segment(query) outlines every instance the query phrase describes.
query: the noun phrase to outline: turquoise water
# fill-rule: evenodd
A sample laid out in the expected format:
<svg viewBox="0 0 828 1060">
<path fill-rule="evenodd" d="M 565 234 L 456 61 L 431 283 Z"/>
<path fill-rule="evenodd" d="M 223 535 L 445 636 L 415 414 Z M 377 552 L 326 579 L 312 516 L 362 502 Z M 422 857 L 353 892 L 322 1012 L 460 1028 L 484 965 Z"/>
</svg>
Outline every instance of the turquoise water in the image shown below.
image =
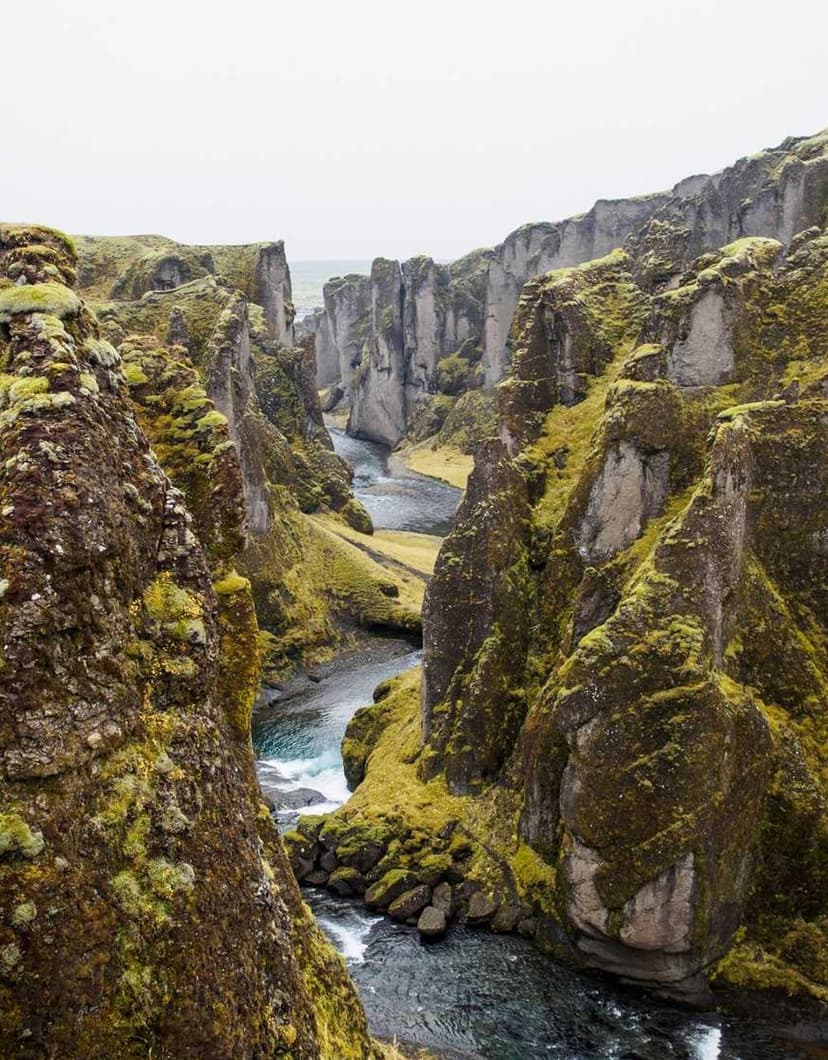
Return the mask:
<svg viewBox="0 0 828 1060">
<path fill-rule="evenodd" d="M 289 261 L 294 304 L 297 314 L 297 319 L 301 319 L 316 307 L 322 305 L 322 289 L 325 282 L 332 277 L 355 273 L 369 275 L 371 266 L 371 260 L 343 259 Z"/>
</svg>

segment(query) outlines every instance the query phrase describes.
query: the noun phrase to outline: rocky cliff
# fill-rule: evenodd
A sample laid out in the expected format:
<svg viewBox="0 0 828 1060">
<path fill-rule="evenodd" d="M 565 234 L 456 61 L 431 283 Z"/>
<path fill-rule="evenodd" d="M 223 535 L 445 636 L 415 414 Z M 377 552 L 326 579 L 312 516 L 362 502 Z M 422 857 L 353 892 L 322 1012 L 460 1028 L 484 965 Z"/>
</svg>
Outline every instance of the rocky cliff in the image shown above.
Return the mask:
<svg viewBox="0 0 828 1060">
<path fill-rule="evenodd" d="M 74 289 L 75 265 L 72 242 L 52 230 L 4 226 L 0 228 L 0 430 L 5 460 L 0 475 L 0 619 L 3 653 L 0 676 L 0 1050 L 4 1055 L 86 1057 L 375 1057 L 362 1011 L 343 967 L 302 905 L 269 814 L 259 801 L 249 737 L 250 713 L 258 682 L 259 632 L 249 583 L 230 566 L 244 539 L 245 499 L 240 466 L 227 419 L 212 404 L 183 348 L 166 349 L 147 337 L 126 341 L 123 361 Z"/>
<path fill-rule="evenodd" d="M 301 876 L 315 849 L 333 851 L 341 866 L 331 886 L 347 886 L 381 908 L 424 908 L 423 931 L 440 930 L 453 916 L 527 934 L 564 957 L 676 997 L 704 1002 L 710 983 L 720 988 L 772 989 L 828 1002 L 826 735 L 828 723 L 828 482 L 824 468 L 828 444 L 828 235 L 824 137 L 785 146 L 808 216 L 822 222 L 783 240 L 748 236 L 680 265 L 690 243 L 686 220 L 653 222 L 629 250 L 548 274 L 526 284 L 515 316 L 511 370 L 498 389 L 499 437 L 479 452 L 455 529 L 444 544 L 425 602 L 423 670 L 377 692 L 377 704 L 356 716 L 344 744 L 355 795 L 333 819 L 291 839 L 292 861 Z M 774 224 L 785 215 L 787 177 L 762 162 L 764 177 L 776 181 Z M 653 284 L 653 233 L 671 264 Z"/>
<path fill-rule="evenodd" d="M 423 402 L 438 395 L 455 397 L 475 384 L 475 371 L 481 355 L 479 344 L 483 329 L 482 311 L 485 280 L 486 252 L 476 252 L 448 266 L 437 264 L 429 257 L 416 257 L 402 263 L 376 258 L 370 277 L 352 276 L 331 280 L 324 288 L 324 311 L 310 324 L 316 337 L 320 386 L 332 386 L 333 404 L 344 401 L 350 404 L 349 433 L 394 445 L 403 437 Z M 448 359 L 441 373 L 438 366 Z"/>
<path fill-rule="evenodd" d="M 355 295 L 368 287 L 365 277 L 337 281 L 347 293 L 347 312 L 328 299 L 317 324 L 327 351 L 323 386 L 335 383 L 335 351 L 349 350 L 339 361 L 340 398 L 354 390 L 349 431 L 394 445 L 409 431 L 423 401 L 438 395 L 455 396 L 470 389 L 493 387 L 505 374 L 511 359 L 510 333 L 519 299 L 527 281 L 554 269 L 584 263 L 626 246 L 635 260 L 636 277 L 646 289 L 669 286 L 699 254 L 753 234 L 775 238 L 787 246 L 794 233 L 821 222 L 828 163 L 824 135 L 809 138 L 791 139 L 713 175 L 694 176 L 680 182 L 671 191 L 622 200 L 600 200 L 587 213 L 555 223 L 530 224 L 520 228 L 491 250 L 479 251 L 449 266 L 435 265 L 431 259 L 415 258 L 401 266 L 402 325 L 392 343 L 397 367 L 392 370 L 386 355 L 377 351 L 388 346 L 385 320 Z M 370 300 L 386 298 L 380 271 L 370 282 Z"/>
<path fill-rule="evenodd" d="M 401 603 L 395 575 L 366 564 L 361 551 L 334 539 L 306 514 L 331 512 L 359 532 L 371 533 L 371 519 L 350 492 L 350 469 L 335 454 L 323 422 L 315 383 L 316 369 L 312 339 L 295 348 L 276 338 L 268 316 L 268 291 L 281 291 L 286 280 L 278 279 L 284 259 L 282 243 L 238 248 L 208 247 L 210 259 L 220 274 L 209 272 L 167 289 L 147 289 L 138 298 L 98 298 L 113 286 L 99 278 L 121 270 L 114 286 L 122 290 L 124 276 L 147 276 L 147 254 L 135 256 L 137 240 L 112 240 L 82 237 L 79 271 L 109 341 L 135 361 L 128 369 L 129 386 L 143 414 L 157 409 L 155 391 L 146 392 L 146 378 L 159 378 L 154 362 L 190 362 L 205 395 L 224 419 L 240 460 L 248 539 L 238 565 L 251 579 L 260 622 L 270 635 L 270 671 L 273 676 L 325 654 L 355 622 L 411 630 L 419 627 L 417 611 Z M 201 398 L 166 383 L 169 399 L 168 419 L 153 418 L 167 441 L 187 442 Z M 260 277 L 275 275 L 277 279 L 264 285 Z M 147 429 L 157 445 L 151 422 L 144 420 Z"/>
<path fill-rule="evenodd" d="M 825 476 L 826 349 L 822 328 L 828 279 L 828 239 L 816 229 L 801 236 L 788 257 L 777 240 L 745 239 L 698 260 L 669 292 L 646 297 L 633 278 L 631 259 L 622 253 L 577 270 L 563 270 L 526 288 L 516 319 L 514 373 L 501 389 L 501 441 L 477 470 L 458 533 L 442 555 L 427 605 L 423 705 L 425 775 L 439 769 L 455 791 L 479 790 L 511 767 L 522 789 L 518 835 L 556 871 L 555 905 L 584 963 L 675 992 L 698 989 L 697 977 L 728 949 L 740 921 L 756 943 L 824 994 L 828 967 L 800 957 L 799 936 L 819 939 L 826 842 L 821 738 L 811 736 L 826 726 Z M 805 858 L 812 867 L 793 899 L 786 882 Z"/>
<path fill-rule="evenodd" d="M 80 287 L 94 301 L 136 301 L 149 292 L 173 290 L 195 280 L 211 276 L 240 291 L 251 301 L 262 307 L 269 338 L 288 346 L 293 342 L 293 309 L 290 276 L 283 241 L 234 246 L 188 246 L 159 236 L 105 237 L 77 236 L 76 241 L 79 258 L 78 278 Z"/>
</svg>

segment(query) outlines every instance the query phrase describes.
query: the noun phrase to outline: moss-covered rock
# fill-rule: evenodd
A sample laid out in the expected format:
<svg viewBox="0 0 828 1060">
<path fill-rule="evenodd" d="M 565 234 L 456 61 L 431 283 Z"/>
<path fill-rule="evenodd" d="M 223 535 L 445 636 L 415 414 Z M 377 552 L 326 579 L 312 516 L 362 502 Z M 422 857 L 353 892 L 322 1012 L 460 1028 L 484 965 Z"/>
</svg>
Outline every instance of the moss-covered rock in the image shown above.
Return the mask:
<svg viewBox="0 0 828 1060">
<path fill-rule="evenodd" d="M 576 959 L 673 996 L 708 999 L 705 972 L 719 987 L 776 988 L 824 1000 L 826 817 L 825 763 L 826 631 L 825 469 L 828 236 L 809 230 L 785 251 L 775 240 L 746 238 L 685 266 L 674 289 L 653 294 L 637 283 L 639 261 L 622 253 L 530 283 L 515 321 L 512 375 L 500 388 L 500 441 L 480 449 L 458 521 L 441 552 L 426 599 L 422 715 L 399 693 L 357 715 L 345 744 L 362 781 L 339 816 L 366 835 L 379 819 L 393 826 L 378 872 L 417 871 L 430 856 L 450 854 L 443 878 L 472 880 L 500 906 L 521 910 L 513 925 L 552 949 L 564 943 L 564 927 Z"/>
<path fill-rule="evenodd" d="M 202 507 L 190 513 L 186 497 L 165 474 L 135 416 L 115 351 L 100 336 L 97 321 L 79 301 L 70 315 L 16 311 L 0 329 L 10 383 L 3 390 L 19 413 L 0 421 L 5 462 L 0 470 L 0 630 L 4 647 L 0 681 L 0 1053 L 18 1056 L 230 1056 L 375 1057 L 361 1008 L 340 959 L 322 938 L 300 900 L 274 825 L 259 801 L 249 737 L 249 713 L 258 680 L 257 627 L 249 585 L 225 566 L 219 541 L 240 540 L 241 505 L 229 505 L 220 535 Z M 223 424 L 198 422 L 206 413 L 204 391 L 193 384 L 182 411 L 197 452 Z M 0 233 L 0 277 L 18 260 L 37 261 L 18 231 L 11 239 Z M 30 230 L 34 243 L 66 258 L 63 276 L 73 270 L 70 245 L 53 234 Z M 191 368 L 168 365 L 174 378 Z M 147 424 L 156 423 L 145 394 Z M 72 400 L 44 404 L 58 394 Z"/>
</svg>

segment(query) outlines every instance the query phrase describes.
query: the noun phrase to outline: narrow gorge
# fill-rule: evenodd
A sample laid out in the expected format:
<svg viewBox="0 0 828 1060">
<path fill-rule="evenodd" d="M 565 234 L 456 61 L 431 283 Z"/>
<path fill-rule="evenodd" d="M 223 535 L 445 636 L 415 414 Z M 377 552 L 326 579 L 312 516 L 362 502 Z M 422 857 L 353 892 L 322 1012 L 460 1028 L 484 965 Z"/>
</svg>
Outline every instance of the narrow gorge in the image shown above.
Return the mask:
<svg viewBox="0 0 828 1060">
<path fill-rule="evenodd" d="M 823 1055 L 828 1028 L 828 132 L 787 140 L 710 176 L 691 176 L 666 192 L 598 203 L 576 218 L 528 225 L 455 261 L 374 259 L 369 274 L 319 275 L 316 308 L 297 313 L 286 244 L 191 245 L 160 236 L 69 236 L 39 224 L 0 224 L 0 1055 L 25 1058 L 454 1058 L 617 1057 L 770 1060 Z"/>
</svg>

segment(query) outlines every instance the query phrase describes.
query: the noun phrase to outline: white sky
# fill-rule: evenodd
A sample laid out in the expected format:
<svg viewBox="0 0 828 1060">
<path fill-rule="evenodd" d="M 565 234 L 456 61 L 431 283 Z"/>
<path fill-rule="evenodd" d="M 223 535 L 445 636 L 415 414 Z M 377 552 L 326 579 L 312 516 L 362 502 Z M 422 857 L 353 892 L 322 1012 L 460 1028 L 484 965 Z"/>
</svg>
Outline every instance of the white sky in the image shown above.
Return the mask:
<svg viewBox="0 0 828 1060">
<path fill-rule="evenodd" d="M 338 0 L 199 0 L 40 0 L 28 3 L 6 1 L 0 11 L 0 218 L 46 222 L 73 232 L 108 234 L 158 232 L 186 242 L 223 243 L 285 238 L 290 259 L 404 257 L 421 251 L 443 259 L 498 241 L 524 221 L 557 219 L 587 209 L 597 197 L 617 197 L 661 189 L 692 173 L 715 170 L 743 155 L 828 125 L 828 5 L 822 0 L 615 0 L 511 0 L 495 5 L 479 0 Z"/>
</svg>

